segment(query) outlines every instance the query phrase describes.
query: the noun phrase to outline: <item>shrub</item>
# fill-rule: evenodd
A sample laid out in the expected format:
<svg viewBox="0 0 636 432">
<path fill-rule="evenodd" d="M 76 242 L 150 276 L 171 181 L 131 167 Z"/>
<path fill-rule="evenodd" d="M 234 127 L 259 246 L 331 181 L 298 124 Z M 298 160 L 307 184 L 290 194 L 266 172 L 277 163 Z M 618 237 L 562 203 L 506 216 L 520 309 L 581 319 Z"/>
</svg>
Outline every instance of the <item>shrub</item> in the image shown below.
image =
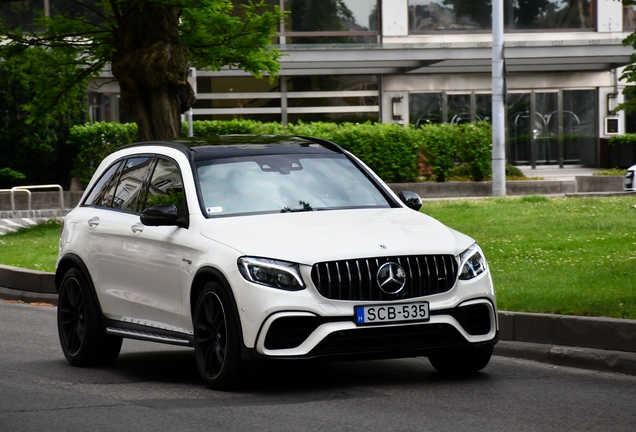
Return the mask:
<svg viewBox="0 0 636 432">
<path fill-rule="evenodd" d="M 280 123 L 262 123 L 250 120 L 233 120 L 229 121 L 193 121 L 193 132 L 195 137 L 204 138 L 215 135 L 236 134 L 274 134 L 310 136 L 334 141 L 354 154 L 387 182 L 415 182 L 423 168 L 437 181 L 445 181 L 460 164 L 461 170 L 469 179 L 481 181 L 489 176 L 491 163 L 491 126 L 484 122 L 460 125 L 442 124 L 429 124 L 420 129 L 416 129 L 409 125 L 405 126 L 367 122 L 362 124 L 346 123 L 325 123 L 321 122 L 307 123 L 300 122 L 283 127 Z M 104 123 L 92 123 L 72 128 L 68 144 L 79 149 L 72 174 L 86 184 L 99 163 L 105 156 L 122 146 L 137 140 L 137 128 L 135 124 Z M 188 125 L 184 122 L 183 129 L 187 132 Z"/>
<path fill-rule="evenodd" d="M 75 159 L 74 166 L 71 172 L 71 176 L 79 178 L 84 185 L 87 185 L 92 175 L 102 160 L 106 156 L 124 145 L 138 141 L 137 126 L 135 123 L 116 123 L 96 122 L 72 127 L 67 141 L 67 145 L 77 148 L 77 155 Z"/>
<path fill-rule="evenodd" d="M 457 125 L 453 125 L 446 123 L 440 124 L 428 124 L 419 130 L 422 137 L 425 163 L 431 167 L 433 171 L 433 178 L 439 182 L 444 182 L 451 172 L 455 165 L 456 160 L 458 160 L 459 134 L 459 129 Z"/>
<path fill-rule="evenodd" d="M 627 134 L 620 135 L 616 135 L 610 138 L 609 143 L 609 144 L 613 146 L 616 145 L 632 145 L 636 144 L 636 134 L 634 133 L 625 133 Z"/>
<path fill-rule="evenodd" d="M 482 121 L 482 122 L 466 123 L 459 125 L 459 136 L 458 155 L 459 159 L 469 166 L 469 174 L 473 181 L 482 181 L 491 176 L 492 168 L 492 128 L 489 123 Z"/>
<path fill-rule="evenodd" d="M 510 164 L 506 164 L 505 171 L 506 178 L 507 177 L 517 177 L 522 178 L 526 177 L 524 173 L 517 167 Z"/>
</svg>

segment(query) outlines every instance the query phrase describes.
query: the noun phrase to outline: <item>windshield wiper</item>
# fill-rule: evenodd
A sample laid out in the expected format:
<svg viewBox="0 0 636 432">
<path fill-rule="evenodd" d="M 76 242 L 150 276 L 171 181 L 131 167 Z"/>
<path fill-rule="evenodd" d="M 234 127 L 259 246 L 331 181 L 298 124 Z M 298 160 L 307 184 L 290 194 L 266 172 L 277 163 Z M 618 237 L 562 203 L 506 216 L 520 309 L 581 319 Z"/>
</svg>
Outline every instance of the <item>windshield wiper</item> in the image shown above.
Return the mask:
<svg viewBox="0 0 636 432">
<path fill-rule="evenodd" d="M 299 201 L 299 204 L 303 207 L 297 208 L 295 208 L 285 207 L 281 209 L 281 213 L 294 212 L 301 212 L 312 211 L 314 210 L 309 203 L 307 203 L 303 201 Z"/>
</svg>

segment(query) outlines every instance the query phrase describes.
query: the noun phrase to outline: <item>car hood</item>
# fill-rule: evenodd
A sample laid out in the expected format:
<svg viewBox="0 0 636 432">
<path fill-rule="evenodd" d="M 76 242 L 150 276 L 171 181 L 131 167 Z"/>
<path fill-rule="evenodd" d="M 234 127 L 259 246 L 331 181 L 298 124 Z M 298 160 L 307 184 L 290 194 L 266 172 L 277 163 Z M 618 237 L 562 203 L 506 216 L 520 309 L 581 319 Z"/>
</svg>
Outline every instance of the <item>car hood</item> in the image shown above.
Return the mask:
<svg viewBox="0 0 636 432">
<path fill-rule="evenodd" d="M 235 249 L 242 255 L 272 258 L 312 265 L 316 262 L 379 256 L 391 256 L 423 254 L 459 254 L 473 243 L 472 239 L 444 225 L 431 217 L 409 209 L 390 209 L 338 210 L 243 216 L 209 219 L 202 222 L 201 235 Z"/>
</svg>

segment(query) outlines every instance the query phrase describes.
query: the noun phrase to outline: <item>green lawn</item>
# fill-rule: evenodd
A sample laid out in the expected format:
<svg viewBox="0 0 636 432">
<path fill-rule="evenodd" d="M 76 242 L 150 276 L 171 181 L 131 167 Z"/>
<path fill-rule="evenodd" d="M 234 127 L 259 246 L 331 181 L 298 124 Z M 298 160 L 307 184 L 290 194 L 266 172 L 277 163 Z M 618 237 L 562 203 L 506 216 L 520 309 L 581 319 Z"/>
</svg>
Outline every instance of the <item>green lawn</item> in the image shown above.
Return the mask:
<svg viewBox="0 0 636 432">
<path fill-rule="evenodd" d="M 20 229 L 19 231 L 0 236 L 0 264 L 51 272 L 55 271 L 55 265 L 58 253 L 58 247 L 60 232 L 60 223 L 55 220 L 51 220 L 44 223 L 28 228 Z"/>
<path fill-rule="evenodd" d="M 636 320 L 636 207 L 636 195 L 630 196 L 598 198 L 547 198 L 535 196 L 519 198 L 493 198 L 487 199 L 425 202 L 422 211 L 475 238 L 482 247 L 489 262 L 497 292 L 498 306 L 502 310 L 632 318 Z M 58 246 L 59 224 L 51 223 L 0 237 L 0 263 L 53 272 Z"/>
<path fill-rule="evenodd" d="M 615 317 L 636 318 L 636 202 L 636 196 L 592 198 L 560 198 L 550 199 L 534 196 L 519 198 L 505 198 L 463 201 L 425 202 L 422 211 L 475 238 L 482 247 L 488 259 L 497 293 L 498 307 L 503 310 Z"/>
</svg>

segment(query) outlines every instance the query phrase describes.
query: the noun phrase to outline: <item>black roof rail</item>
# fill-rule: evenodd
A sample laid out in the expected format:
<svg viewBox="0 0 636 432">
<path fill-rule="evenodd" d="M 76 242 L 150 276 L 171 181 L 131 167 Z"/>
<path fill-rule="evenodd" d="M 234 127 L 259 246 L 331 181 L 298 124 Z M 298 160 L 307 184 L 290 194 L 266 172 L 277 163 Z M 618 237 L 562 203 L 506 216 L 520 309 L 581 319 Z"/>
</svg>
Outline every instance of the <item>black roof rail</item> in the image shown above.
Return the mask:
<svg viewBox="0 0 636 432">
<path fill-rule="evenodd" d="M 333 151 L 344 154 L 346 151 L 344 148 L 335 143 L 331 141 L 320 138 L 305 136 L 300 135 L 296 135 L 296 137 L 311 141 Z"/>
<path fill-rule="evenodd" d="M 146 141 L 127 144 L 119 148 L 118 150 L 143 146 L 154 145 L 168 147 L 178 150 L 185 154 L 191 161 L 192 157 L 192 152 L 190 148 L 186 145 L 181 142 L 174 140 L 176 141 Z"/>
</svg>

